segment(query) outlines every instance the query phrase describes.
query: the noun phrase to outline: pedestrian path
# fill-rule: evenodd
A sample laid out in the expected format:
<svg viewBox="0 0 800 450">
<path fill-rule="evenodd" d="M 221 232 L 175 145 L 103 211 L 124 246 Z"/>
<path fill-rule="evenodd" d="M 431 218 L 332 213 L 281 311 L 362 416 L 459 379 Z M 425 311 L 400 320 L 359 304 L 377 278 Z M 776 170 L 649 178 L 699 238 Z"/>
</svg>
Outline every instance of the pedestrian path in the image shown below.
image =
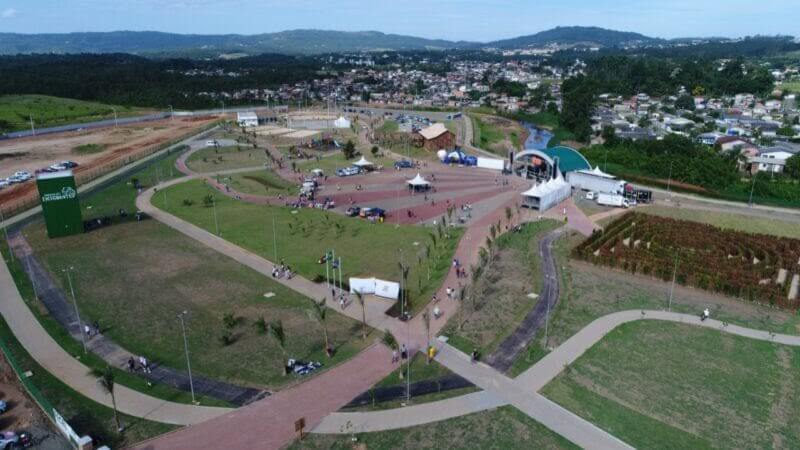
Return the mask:
<svg viewBox="0 0 800 450">
<path fill-rule="evenodd" d="M 501 400 L 500 404 L 463 399 L 459 402 L 452 399 L 379 412 L 345 413 L 330 414 L 313 433 L 334 433 L 344 424 L 351 422 L 355 428 L 354 432 L 370 432 L 394 429 L 393 417 L 426 417 L 431 422 L 473 413 L 508 404 L 515 406 L 544 425 L 582 447 L 591 449 L 612 448 L 627 448 L 627 445 L 610 436 L 603 436 L 604 432 L 537 393 L 584 353 L 619 325 L 638 320 L 660 320 L 705 327 L 748 338 L 800 347 L 800 336 L 780 334 L 733 325 L 712 319 L 701 321 L 699 316 L 664 311 L 644 310 L 629 310 L 610 314 L 596 319 L 513 380 L 502 375 L 483 363 L 471 364 L 467 356 L 445 344 L 441 346 L 437 361 Z M 593 436 L 588 442 L 585 436 Z"/>
<path fill-rule="evenodd" d="M 82 395 L 107 407 L 112 407 L 111 397 L 99 385 L 96 378 L 89 374 L 90 369 L 66 352 L 45 330 L 24 302 L 4 260 L 0 265 L 0 311 L 16 338 L 25 349 L 44 369 Z M 132 416 L 175 425 L 188 425 L 202 422 L 232 411 L 228 408 L 197 406 L 171 402 L 155 398 L 118 384 L 115 388 L 116 401 L 119 411 Z"/>
</svg>

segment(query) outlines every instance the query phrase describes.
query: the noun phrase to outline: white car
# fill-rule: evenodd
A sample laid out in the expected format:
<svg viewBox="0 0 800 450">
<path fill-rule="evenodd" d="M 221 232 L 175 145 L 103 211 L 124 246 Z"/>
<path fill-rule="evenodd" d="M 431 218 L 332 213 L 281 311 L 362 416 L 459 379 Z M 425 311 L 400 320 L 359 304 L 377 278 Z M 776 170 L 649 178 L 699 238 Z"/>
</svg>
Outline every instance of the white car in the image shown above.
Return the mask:
<svg viewBox="0 0 800 450">
<path fill-rule="evenodd" d="M 11 183 L 5 179 L 0 179 L 0 188 L 3 188 L 9 186 Z"/>
<path fill-rule="evenodd" d="M 7 178 L 6 177 L 6 182 L 10 184 L 14 184 L 23 182 L 24 180 L 21 178 L 15 175 Z"/>
<path fill-rule="evenodd" d="M 67 169 L 68 168 L 61 164 L 54 164 L 48 167 L 50 169 L 55 172 L 62 171 Z"/>
<path fill-rule="evenodd" d="M 596 196 L 595 192 L 591 191 L 587 191 L 585 197 L 587 200 L 595 200 Z"/>
<path fill-rule="evenodd" d="M 206 146 L 209 147 L 214 147 L 217 145 L 217 141 L 215 140 L 207 140 L 206 142 Z"/>
<path fill-rule="evenodd" d="M 22 181 L 25 181 L 32 178 L 32 176 L 29 172 L 25 171 L 18 171 L 14 173 L 14 176 L 18 178 Z"/>
</svg>

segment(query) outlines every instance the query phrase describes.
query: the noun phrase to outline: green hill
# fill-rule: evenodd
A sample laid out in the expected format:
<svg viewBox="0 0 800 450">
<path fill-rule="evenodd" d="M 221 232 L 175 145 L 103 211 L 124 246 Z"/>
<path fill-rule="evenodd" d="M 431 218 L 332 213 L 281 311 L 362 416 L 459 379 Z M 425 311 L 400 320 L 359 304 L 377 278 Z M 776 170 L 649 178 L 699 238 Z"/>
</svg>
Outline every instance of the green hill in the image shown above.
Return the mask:
<svg viewBox="0 0 800 450">
<path fill-rule="evenodd" d="M 9 95 L 0 97 L 0 133 L 29 129 L 31 116 L 37 128 L 61 125 L 69 123 L 105 119 L 113 117 L 112 105 L 71 99 L 38 95 Z M 144 110 L 120 106 L 113 106 L 117 111 L 118 117 L 140 113 Z"/>
</svg>

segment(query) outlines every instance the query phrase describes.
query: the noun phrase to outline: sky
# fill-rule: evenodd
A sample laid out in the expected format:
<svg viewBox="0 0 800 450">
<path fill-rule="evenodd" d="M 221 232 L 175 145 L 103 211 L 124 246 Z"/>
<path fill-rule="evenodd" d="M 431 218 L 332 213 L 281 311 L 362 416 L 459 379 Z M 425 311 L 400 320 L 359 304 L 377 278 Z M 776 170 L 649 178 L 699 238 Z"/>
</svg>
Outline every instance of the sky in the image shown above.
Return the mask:
<svg viewBox="0 0 800 450">
<path fill-rule="evenodd" d="M 452 40 L 487 41 L 531 34 L 557 26 L 581 25 L 639 32 L 649 36 L 666 38 L 708 36 L 739 37 L 749 35 L 800 34 L 800 11 L 795 0 L 423 0 L 0 0 L 0 32 L 35 33 L 55 33 L 83 31 L 142 30 L 204 34 L 253 34 L 303 28 L 355 31 L 370 30 Z"/>
</svg>

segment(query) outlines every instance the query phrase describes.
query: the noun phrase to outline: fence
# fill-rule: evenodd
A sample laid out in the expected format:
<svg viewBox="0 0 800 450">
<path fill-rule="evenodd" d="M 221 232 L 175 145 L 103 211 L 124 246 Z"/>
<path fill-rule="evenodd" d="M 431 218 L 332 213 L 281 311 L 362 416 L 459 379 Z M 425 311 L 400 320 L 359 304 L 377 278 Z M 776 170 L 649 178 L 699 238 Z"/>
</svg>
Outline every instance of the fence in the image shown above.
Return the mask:
<svg viewBox="0 0 800 450">
<path fill-rule="evenodd" d="M 193 130 L 172 140 L 148 147 L 132 155 L 110 161 L 106 163 L 85 171 L 76 171 L 75 176 L 76 184 L 79 186 L 87 183 L 117 169 L 170 147 L 175 145 L 193 136 L 207 131 L 217 126 L 219 121 L 215 121 L 197 129 Z M 29 193 L 20 199 L 2 206 L 4 214 L 8 218 L 25 211 L 38 205 L 40 200 L 34 187 L 33 191 Z"/>
<path fill-rule="evenodd" d="M 20 382 L 31 397 L 45 414 L 67 439 L 74 448 L 79 448 L 83 441 L 74 431 L 71 427 L 26 375 L 15 358 L 5 342 L 0 341 L 0 349 Z"/>
</svg>

